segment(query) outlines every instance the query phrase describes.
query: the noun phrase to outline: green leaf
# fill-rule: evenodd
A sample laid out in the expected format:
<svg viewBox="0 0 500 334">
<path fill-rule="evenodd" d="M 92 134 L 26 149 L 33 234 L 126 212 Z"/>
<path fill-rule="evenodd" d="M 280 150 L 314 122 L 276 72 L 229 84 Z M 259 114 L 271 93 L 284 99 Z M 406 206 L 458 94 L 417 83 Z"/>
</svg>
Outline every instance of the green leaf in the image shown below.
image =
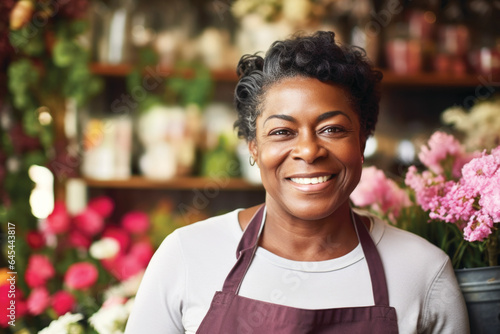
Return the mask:
<svg viewBox="0 0 500 334">
<path fill-rule="evenodd" d="M 47 162 L 47 159 L 45 155 L 42 151 L 32 151 L 24 156 L 23 161 L 23 165 L 27 168 L 28 168 L 34 165 L 44 166 Z"/>
<path fill-rule="evenodd" d="M 65 39 L 61 39 L 56 42 L 53 49 L 53 60 L 56 65 L 60 67 L 66 67 L 70 65 L 78 58 L 80 50 L 76 43 L 73 41 Z"/>
<path fill-rule="evenodd" d="M 28 136 L 36 137 L 40 134 L 41 126 L 38 119 L 35 111 L 28 111 L 24 113 L 23 120 L 23 129 Z"/>
</svg>

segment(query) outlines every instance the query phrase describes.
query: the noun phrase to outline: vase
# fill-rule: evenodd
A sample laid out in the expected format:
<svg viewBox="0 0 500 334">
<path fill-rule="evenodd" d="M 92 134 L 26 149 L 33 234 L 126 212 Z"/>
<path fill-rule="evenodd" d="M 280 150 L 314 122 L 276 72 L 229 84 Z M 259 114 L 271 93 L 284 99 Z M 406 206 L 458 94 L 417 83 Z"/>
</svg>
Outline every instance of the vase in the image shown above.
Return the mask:
<svg viewBox="0 0 500 334">
<path fill-rule="evenodd" d="M 455 273 L 466 302 L 469 318 L 471 330 L 471 334 L 495 334 L 500 333 L 500 266 L 487 267 L 467 269 L 456 269 Z"/>
</svg>

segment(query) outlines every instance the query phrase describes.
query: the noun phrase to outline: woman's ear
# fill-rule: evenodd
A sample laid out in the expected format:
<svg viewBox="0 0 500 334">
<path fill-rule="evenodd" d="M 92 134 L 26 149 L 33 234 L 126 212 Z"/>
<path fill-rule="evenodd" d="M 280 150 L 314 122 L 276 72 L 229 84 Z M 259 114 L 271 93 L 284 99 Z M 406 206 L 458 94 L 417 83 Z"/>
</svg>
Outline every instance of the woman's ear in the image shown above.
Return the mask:
<svg viewBox="0 0 500 334">
<path fill-rule="evenodd" d="M 254 139 L 248 142 L 248 144 L 249 152 L 254 161 L 257 162 L 258 152 L 257 144 L 255 139 Z"/>
</svg>

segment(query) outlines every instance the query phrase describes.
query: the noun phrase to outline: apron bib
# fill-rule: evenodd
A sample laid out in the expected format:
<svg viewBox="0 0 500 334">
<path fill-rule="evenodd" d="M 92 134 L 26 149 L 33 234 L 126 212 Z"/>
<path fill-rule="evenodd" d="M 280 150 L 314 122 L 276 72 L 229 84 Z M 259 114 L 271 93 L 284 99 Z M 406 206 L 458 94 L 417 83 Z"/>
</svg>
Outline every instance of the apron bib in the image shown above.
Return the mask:
<svg viewBox="0 0 500 334">
<path fill-rule="evenodd" d="M 385 334 L 398 333 L 396 310 L 389 306 L 389 301 L 386 280 L 381 260 L 375 245 L 366 228 L 356 214 L 354 220 L 359 239 L 369 268 L 375 304 L 374 306 L 325 309 L 303 309 L 275 304 L 243 297 L 238 295 L 239 288 L 248 269 L 258 247 L 259 234 L 264 212 L 264 205 L 259 210 L 248 225 L 244 232 L 237 249 L 237 261 L 227 277 L 221 291 L 216 292 L 209 310 L 196 333 L 203 334 L 309 334 L 343 333 L 352 334 L 381 333 Z"/>
</svg>

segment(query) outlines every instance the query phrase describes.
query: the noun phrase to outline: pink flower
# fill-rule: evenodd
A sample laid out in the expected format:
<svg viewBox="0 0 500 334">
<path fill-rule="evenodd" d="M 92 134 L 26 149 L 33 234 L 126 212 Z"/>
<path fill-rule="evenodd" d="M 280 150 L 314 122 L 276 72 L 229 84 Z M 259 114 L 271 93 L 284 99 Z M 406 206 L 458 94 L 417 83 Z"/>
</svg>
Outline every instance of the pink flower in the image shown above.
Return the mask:
<svg viewBox="0 0 500 334">
<path fill-rule="evenodd" d="M 45 244 L 45 239 L 43 235 L 40 232 L 32 230 L 27 233 L 26 240 L 28 244 L 31 249 L 36 250 L 43 248 Z"/>
<path fill-rule="evenodd" d="M 424 211 L 433 210 L 439 206 L 438 195 L 440 193 L 445 189 L 450 187 L 452 183 L 447 183 L 442 175 L 434 176 L 430 171 L 425 171 L 421 174 L 419 174 L 415 166 L 410 166 L 406 175 L 405 184 L 407 185 L 415 191 L 417 204 L 421 206 Z"/>
<path fill-rule="evenodd" d="M 40 287 L 45 285 L 48 279 L 52 278 L 55 274 L 55 270 L 53 266 L 47 256 L 38 254 L 34 254 L 29 258 L 27 268 L 25 274 L 25 280 L 28 286 L 32 288 Z"/>
<path fill-rule="evenodd" d="M 115 257 L 111 259 L 102 260 L 103 266 L 115 277 L 119 280 L 122 281 L 133 276 L 143 270 L 144 268 L 140 260 L 136 256 L 120 254 Z"/>
<path fill-rule="evenodd" d="M 69 229 L 70 225 L 70 217 L 67 211 L 65 203 L 61 201 L 59 201 L 54 204 L 54 208 L 52 213 L 47 217 L 46 222 L 47 229 L 49 233 L 56 234 L 60 234 L 65 232 Z"/>
<path fill-rule="evenodd" d="M 64 277 L 64 282 L 69 288 L 78 290 L 82 290 L 86 289 L 91 286 L 97 281 L 98 275 L 98 271 L 96 267 L 92 264 L 88 262 L 73 263 L 68 269 Z"/>
<path fill-rule="evenodd" d="M 74 218 L 75 224 L 78 230 L 79 230 L 88 236 L 93 236 L 102 231 L 104 227 L 104 221 L 103 217 L 91 208 L 88 208 L 79 214 Z"/>
<path fill-rule="evenodd" d="M 445 159 L 452 157 L 459 157 L 463 156 L 465 151 L 462 145 L 454 137 L 443 132 L 437 131 L 429 139 L 427 146 L 423 145 L 418 156 L 421 162 L 432 171 L 437 174 L 443 173 L 443 166 L 446 162 Z"/>
<path fill-rule="evenodd" d="M 80 231 L 78 230 L 72 230 L 69 234 L 69 242 L 72 246 L 76 248 L 87 249 L 90 247 L 92 240 L 86 235 Z"/>
<path fill-rule="evenodd" d="M 153 248 L 149 242 L 140 242 L 133 245 L 132 246 L 130 250 L 129 255 L 133 258 L 139 263 L 142 268 L 146 268 L 154 253 L 154 249 Z"/>
<path fill-rule="evenodd" d="M 138 211 L 133 211 L 135 212 L 130 212 L 125 215 L 124 216 L 121 222 L 121 226 L 131 233 L 135 233 L 138 234 L 143 233 L 147 231 L 150 225 L 149 219 L 148 215 L 142 212 Z"/>
<path fill-rule="evenodd" d="M 32 290 L 27 300 L 27 304 L 28 310 L 31 314 L 35 315 L 39 315 L 47 309 L 50 304 L 50 298 L 48 290 L 44 287 L 39 287 Z"/>
<path fill-rule="evenodd" d="M 114 238 L 120 245 L 120 252 L 123 253 L 127 252 L 128 248 L 130 244 L 130 238 L 129 234 L 122 229 L 120 228 L 110 226 L 106 228 L 102 235 L 103 238 L 107 237 L 112 238 Z"/>
<path fill-rule="evenodd" d="M 76 303 L 75 299 L 72 294 L 66 291 L 62 290 L 61 290 L 57 292 L 52 296 L 52 307 L 58 316 L 64 315 L 68 312 L 72 311 Z"/>
<path fill-rule="evenodd" d="M 492 232 L 493 222 L 488 215 L 481 215 L 477 216 L 472 216 L 468 224 L 464 229 L 464 236 L 465 240 L 470 241 L 482 241 L 486 239 Z"/>
<path fill-rule="evenodd" d="M 405 191 L 400 188 L 393 180 L 387 178 L 382 170 L 380 170 L 375 167 L 368 167 L 363 169 L 360 181 L 357 187 L 351 194 L 350 198 L 356 206 L 364 207 L 369 206 L 375 211 L 379 211 L 388 216 L 394 219 L 398 216 L 401 209 L 411 204 L 408 196 Z"/>
<path fill-rule="evenodd" d="M 93 199 L 89 201 L 88 206 L 88 208 L 92 209 L 102 217 L 104 218 L 108 218 L 111 214 L 114 208 L 114 203 L 110 198 L 105 196 L 101 196 Z"/>
</svg>

